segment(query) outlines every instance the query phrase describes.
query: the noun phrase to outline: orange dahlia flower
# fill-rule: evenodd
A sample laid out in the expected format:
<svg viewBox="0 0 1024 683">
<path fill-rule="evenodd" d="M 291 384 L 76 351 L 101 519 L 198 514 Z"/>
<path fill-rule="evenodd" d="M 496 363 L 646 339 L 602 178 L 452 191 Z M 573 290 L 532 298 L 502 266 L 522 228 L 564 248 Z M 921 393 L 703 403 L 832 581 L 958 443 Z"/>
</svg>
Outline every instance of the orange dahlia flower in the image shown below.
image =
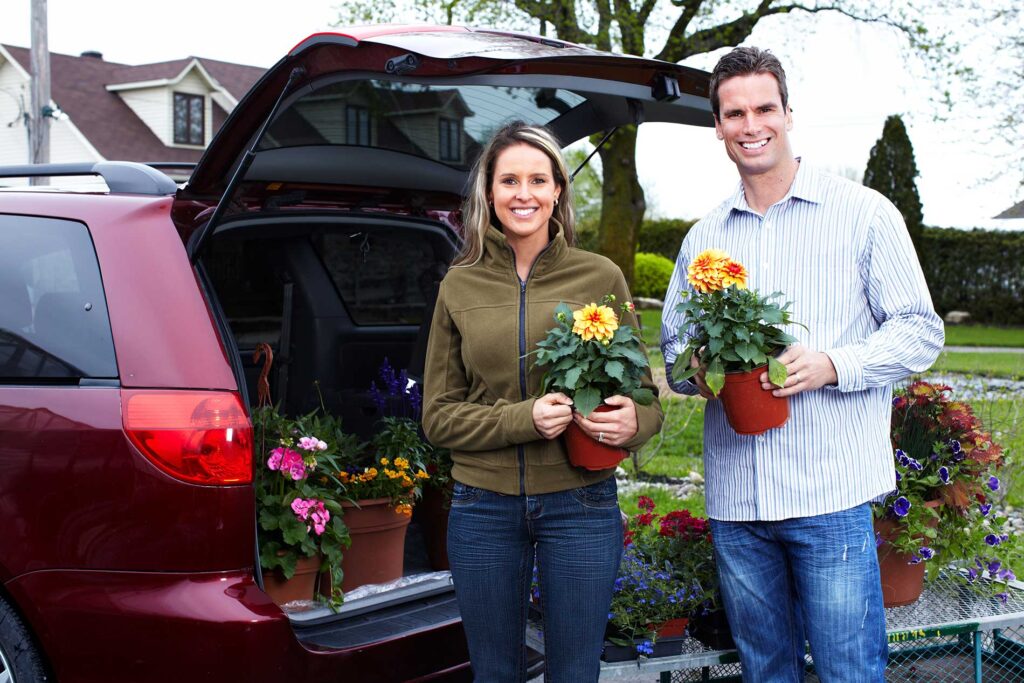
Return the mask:
<svg viewBox="0 0 1024 683">
<path fill-rule="evenodd" d="M 592 303 L 573 312 L 574 322 L 572 333 L 580 335 L 585 342 L 595 338 L 599 341 L 610 340 L 618 326 L 618 320 L 613 310 L 608 306 Z"/>
<path fill-rule="evenodd" d="M 739 289 L 746 289 L 747 272 L 744 266 L 740 263 L 729 258 L 722 266 L 720 271 L 722 284 L 723 288 L 734 285 Z"/>
<path fill-rule="evenodd" d="M 725 285 L 723 283 L 723 267 L 729 261 L 729 257 L 724 251 L 717 249 L 708 249 L 697 255 L 688 267 L 688 281 L 699 293 L 706 293 L 722 289 Z"/>
</svg>

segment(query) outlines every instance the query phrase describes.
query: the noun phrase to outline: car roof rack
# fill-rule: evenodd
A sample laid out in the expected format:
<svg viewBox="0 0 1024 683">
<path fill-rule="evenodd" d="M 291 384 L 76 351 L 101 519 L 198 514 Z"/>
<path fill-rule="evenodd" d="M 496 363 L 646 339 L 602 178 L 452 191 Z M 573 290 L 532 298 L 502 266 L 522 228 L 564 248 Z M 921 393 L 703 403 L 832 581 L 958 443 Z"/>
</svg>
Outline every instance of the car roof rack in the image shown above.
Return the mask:
<svg viewBox="0 0 1024 683">
<path fill-rule="evenodd" d="M 154 195 L 160 196 L 174 194 L 177 189 L 176 183 L 164 173 L 141 163 L 118 161 L 103 161 L 97 162 L 36 164 L 0 166 L 0 177 L 41 177 L 98 175 L 104 180 L 111 193 Z"/>
</svg>

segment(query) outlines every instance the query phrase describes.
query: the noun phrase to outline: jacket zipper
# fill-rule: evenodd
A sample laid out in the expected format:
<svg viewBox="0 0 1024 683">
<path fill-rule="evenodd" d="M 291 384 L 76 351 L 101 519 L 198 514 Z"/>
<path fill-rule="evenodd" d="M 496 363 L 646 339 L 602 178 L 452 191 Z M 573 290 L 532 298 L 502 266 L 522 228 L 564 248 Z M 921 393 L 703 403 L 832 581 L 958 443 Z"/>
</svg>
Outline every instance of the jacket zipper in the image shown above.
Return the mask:
<svg viewBox="0 0 1024 683">
<path fill-rule="evenodd" d="M 519 279 L 514 249 L 509 246 L 514 274 L 519 284 L 520 301 L 519 306 L 519 380 L 521 400 L 526 401 L 526 333 L 525 329 L 526 317 L 526 288 L 534 270 L 540 260 L 551 246 L 552 242 L 550 240 L 534 261 L 525 280 Z M 517 444 L 517 450 L 519 477 L 519 485 L 520 495 L 525 495 L 525 449 L 523 444 Z"/>
</svg>

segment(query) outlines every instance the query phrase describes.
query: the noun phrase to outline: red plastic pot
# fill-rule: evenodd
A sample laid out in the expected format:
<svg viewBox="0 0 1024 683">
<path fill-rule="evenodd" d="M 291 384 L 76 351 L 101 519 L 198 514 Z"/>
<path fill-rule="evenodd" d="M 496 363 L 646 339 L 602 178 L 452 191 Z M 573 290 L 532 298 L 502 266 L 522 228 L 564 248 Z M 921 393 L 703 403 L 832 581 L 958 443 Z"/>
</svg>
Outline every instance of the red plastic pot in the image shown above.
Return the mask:
<svg viewBox="0 0 1024 683">
<path fill-rule="evenodd" d="M 760 435 L 770 429 L 784 425 L 789 416 L 788 399 L 774 396 L 771 390 L 762 389 L 759 377 L 767 368 L 766 364 L 748 372 L 731 372 L 725 374 L 725 384 L 719 394 L 729 423 L 736 433 L 744 435 Z"/>
<path fill-rule="evenodd" d="M 616 467 L 629 453 L 624 449 L 600 443 L 586 434 L 575 422 L 570 422 L 564 433 L 565 444 L 569 457 L 570 463 L 574 466 L 593 471 L 610 469 Z M 593 412 L 609 412 L 618 408 L 601 403 Z"/>
</svg>

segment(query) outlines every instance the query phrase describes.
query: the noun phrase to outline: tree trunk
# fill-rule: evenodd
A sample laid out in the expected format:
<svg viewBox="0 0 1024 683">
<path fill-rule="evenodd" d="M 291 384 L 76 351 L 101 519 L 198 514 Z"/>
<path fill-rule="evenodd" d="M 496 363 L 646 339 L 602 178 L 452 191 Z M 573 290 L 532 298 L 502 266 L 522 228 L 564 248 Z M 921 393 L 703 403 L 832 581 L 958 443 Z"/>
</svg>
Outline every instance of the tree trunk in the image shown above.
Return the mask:
<svg viewBox="0 0 1024 683">
<path fill-rule="evenodd" d="M 636 158 L 637 126 L 622 126 L 601 149 L 603 178 L 601 215 L 598 230 L 598 251 L 612 260 L 621 268 L 628 285 L 632 286 L 635 251 L 640 227 L 646 208 L 644 192 L 638 181 Z"/>
</svg>

